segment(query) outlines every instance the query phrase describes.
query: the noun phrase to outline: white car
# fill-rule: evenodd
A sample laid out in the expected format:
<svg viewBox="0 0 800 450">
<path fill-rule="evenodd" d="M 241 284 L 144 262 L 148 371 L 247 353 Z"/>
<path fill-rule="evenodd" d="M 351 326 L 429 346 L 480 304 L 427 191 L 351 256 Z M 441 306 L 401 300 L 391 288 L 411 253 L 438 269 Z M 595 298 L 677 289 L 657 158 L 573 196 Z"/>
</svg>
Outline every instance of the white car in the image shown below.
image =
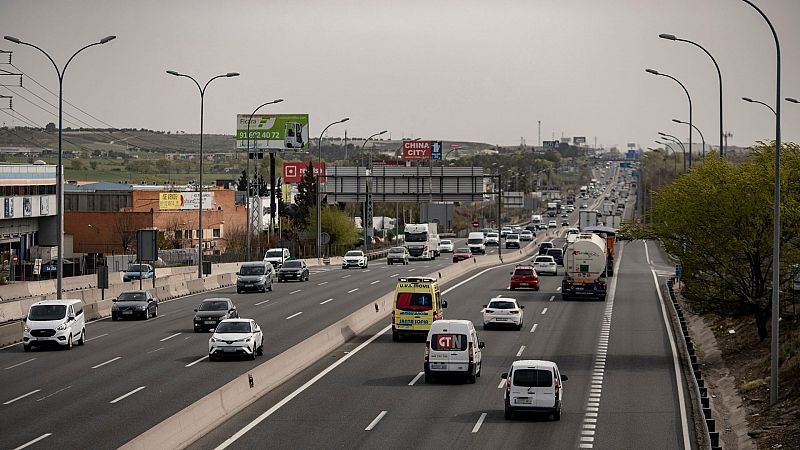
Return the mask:
<svg viewBox="0 0 800 450">
<path fill-rule="evenodd" d="M 523 326 L 523 310 L 524 306 L 520 306 L 516 299 L 510 298 L 499 297 L 491 299 L 488 305 L 484 305 L 483 314 L 483 327 L 487 330 L 490 326 L 499 325 L 510 325 L 514 327 L 518 330 L 521 330 Z"/>
<path fill-rule="evenodd" d="M 30 351 L 34 346 L 39 347 L 46 345 L 51 345 L 69 350 L 75 345 L 85 345 L 85 315 L 82 301 L 78 299 L 65 299 L 63 300 L 45 300 L 34 303 L 30 306 L 23 327 L 23 348 L 25 352 Z"/>
<path fill-rule="evenodd" d="M 440 241 L 439 249 L 441 253 L 452 253 L 454 250 L 454 246 L 452 240 L 446 239 L 444 239 Z"/>
<path fill-rule="evenodd" d="M 532 263 L 535 269 L 538 274 L 546 274 L 557 275 L 558 273 L 557 264 L 555 260 L 552 256 L 546 255 L 540 255 L 535 258 Z"/>
<path fill-rule="evenodd" d="M 243 355 L 253 359 L 258 355 L 263 355 L 263 335 L 261 329 L 254 320 L 237 318 L 235 319 L 226 319 L 220 322 L 209 340 L 208 351 L 210 361 L 213 361 L 220 357 L 225 356 Z"/>
<path fill-rule="evenodd" d="M 509 227 L 503 227 L 500 232 L 500 236 L 503 238 L 505 238 L 508 234 L 512 233 L 512 229 Z"/>
<path fill-rule="evenodd" d="M 497 246 L 499 245 L 499 241 L 500 239 L 498 234 L 494 232 L 490 232 L 486 234 L 486 238 L 485 245 L 487 246 L 492 245 Z"/>
<path fill-rule="evenodd" d="M 533 232 L 529 230 L 522 230 L 519 235 L 521 241 L 532 241 L 534 238 Z"/>
<path fill-rule="evenodd" d="M 518 234 L 511 233 L 506 236 L 505 246 L 507 249 L 512 247 L 517 248 L 521 248 L 520 237 L 520 235 Z"/>
<path fill-rule="evenodd" d="M 550 220 L 548 223 L 548 228 L 557 228 L 558 226 L 557 222 L 554 220 Z"/>
<path fill-rule="evenodd" d="M 347 269 L 351 267 L 362 268 L 368 268 L 368 259 L 364 252 L 360 250 L 355 250 L 353 251 L 348 251 L 344 256 L 342 260 L 342 268 Z"/>
<path fill-rule="evenodd" d="M 543 413 L 552 414 L 554 420 L 558 421 L 561 417 L 563 392 L 562 381 L 567 381 L 569 377 L 561 374 L 556 364 L 550 361 L 534 360 L 516 360 L 512 364 L 509 372 L 501 374 L 501 378 L 506 380 L 504 392 L 504 407 L 506 420 L 513 419 L 515 413 L 522 412 Z"/>
</svg>

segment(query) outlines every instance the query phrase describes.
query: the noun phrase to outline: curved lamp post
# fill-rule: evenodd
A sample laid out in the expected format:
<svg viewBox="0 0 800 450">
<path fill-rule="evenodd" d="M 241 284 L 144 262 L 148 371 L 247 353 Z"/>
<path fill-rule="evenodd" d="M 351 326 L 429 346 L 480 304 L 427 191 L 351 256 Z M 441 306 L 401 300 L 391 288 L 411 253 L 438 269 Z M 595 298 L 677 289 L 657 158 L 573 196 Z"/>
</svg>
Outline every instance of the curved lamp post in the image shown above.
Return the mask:
<svg viewBox="0 0 800 450">
<path fill-rule="evenodd" d="M 62 299 L 63 269 L 64 210 L 63 205 L 64 198 L 63 159 L 62 143 L 63 123 L 63 81 L 66 70 L 70 63 L 79 53 L 91 47 L 104 44 L 116 38 L 117 37 L 112 35 L 104 38 L 96 42 L 86 45 L 75 52 L 60 69 L 51 56 L 41 48 L 35 45 L 11 36 L 4 36 L 4 39 L 16 44 L 29 46 L 34 48 L 46 56 L 53 65 L 57 74 L 59 83 L 58 130 L 58 161 L 56 169 L 56 188 L 57 242 L 57 262 L 56 266 L 57 276 L 57 282 L 56 291 L 57 299 Z"/>
<path fill-rule="evenodd" d="M 676 37 L 675 35 L 669 34 L 660 34 L 659 37 L 663 39 L 692 44 L 700 49 L 707 54 L 714 64 L 718 75 L 719 85 L 719 140 L 720 156 L 724 157 L 725 150 L 724 147 L 723 108 L 723 87 L 721 71 L 716 60 L 709 51 L 699 44 L 693 41 Z"/>
<path fill-rule="evenodd" d="M 742 99 L 746 102 L 758 104 L 762 105 L 769 109 L 773 114 L 777 116 L 777 112 L 776 111 L 773 107 L 768 104 L 764 102 L 752 99 L 748 97 L 742 97 Z"/>
<path fill-rule="evenodd" d="M 689 166 L 691 169 L 692 163 L 692 125 L 691 125 L 693 121 L 692 116 L 692 102 L 691 97 L 689 93 L 684 84 L 680 82 L 677 78 L 667 74 L 661 73 L 653 69 L 645 69 L 646 72 L 655 75 L 659 76 L 663 76 L 671 79 L 680 85 L 683 89 L 687 96 L 689 107 Z"/>
<path fill-rule="evenodd" d="M 671 147 L 670 143 L 656 140 L 655 143 L 662 145 L 665 147 L 665 156 L 667 156 L 668 155 L 667 150 L 672 152 L 674 161 L 674 168 L 676 175 L 678 172 L 678 163 L 677 154 L 675 150 Z"/>
<path fill-rule="evenodd" d="M 203 230 L 202 219 L 203 197 L 203 136 L 204 114 L 204 96 L 206 89 L 213 80 L 220 78 L 240 76 L 238 72 L 231 72 L 215 76 L 208 80 L 202 88 L 199 82 L 193 77 L 189 75 L 177 72 L 173 70 L 167 70 L 166 73 L 175 76 L 188 78 L 195 83 L 199 91 L 201 100 L 200 111 L 200 137 L 199 156 L 200 160 L 199 169 L 199 180 L 198 187 L 199 191 L 198 212 L 198 278 L 203 278 L 202 266 L 203 258 Z"/>
<path fill-rule="evenodd" d="M 700 134 L 702 143 L 702 157 L 704 160 L 705 156 L 705 141 L 703 133 L 701 132 L 699 128 L 694 125 L 678 119 L 672 119 L 672 121 L 676 123 L 689 125 L 696 131 Z"/>
<path fill-rule="evenodd" d="M 264 103 L 255 108 L 249 116 L 247 126 L 247 159 L 245 177 L 247 184 L 247 191 L 246 195 L 247 199 L 246 207 L 247 221 L 246 231 L 247 235 L 246 240 L 246 253 L 247 261 L 251 261 L 250 254 L 251 256 L 251 212 L 250 208 L 252 189 L 252 184 L 249 176 L 250 170 L 251 148 L 251 134 L 250 130 L 252 119 L 258 110 L 265 106 L 272 104 L 276 104 L 285 101 L 282 99 L 277 99 L 272 101 Z M 271 210 L 271 217 L 274 216 L 274 210 Z M 261 195 L 257 191 L 256 195 Z M 257 166 L 256 164 L 256 174 L 257 172 Z"/>
<path fill-rule="evenodd" d="M 662 136 L 662 138 L 669 140 L 677 144 L 681 147 L 683 153 L 684 159 L 683 157 L 684 172 L 685 174 L 686 170 L 686 151 L 685 147 L 680 140 L 675 137 L 675 136 L 667 134 L 662 132 L 658 132 L 658 134 Z"/>
<path fill-rule="evenodd" d="M 320 177 L 322 173 L 321 158 L 321 140 L 328 128 L 336 124 L 343 123 L 349 120 L 349 116 L 340 120 L 331 123 L 324 128 L 318 139 L 318 162 L 319 172 L 316 177 L 316 188 L 317 206 L 316 210 L 317 214 L 316 220 L 317 236 L 317 245 L 316 252 L 318 261 L 321 257 L 321 202 L 320 181 Z"/>
</svg>

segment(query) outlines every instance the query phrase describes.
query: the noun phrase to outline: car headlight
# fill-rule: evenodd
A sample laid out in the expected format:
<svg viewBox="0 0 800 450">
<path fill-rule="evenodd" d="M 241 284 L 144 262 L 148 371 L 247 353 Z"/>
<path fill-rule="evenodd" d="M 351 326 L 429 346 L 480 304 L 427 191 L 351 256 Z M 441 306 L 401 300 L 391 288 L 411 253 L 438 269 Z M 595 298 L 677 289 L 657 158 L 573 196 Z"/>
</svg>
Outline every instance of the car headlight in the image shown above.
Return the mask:
<svg viewBox="0 0 800 450">
<path fill-rule="evenodd" d="M 210 337 L 210 342 L 214 343 L 216 342 L 220 342 L 221 340 L 214 337 L 212 337 L 211 339 Z"/>
<path fill-rule="evenodd" d="M 26 324 L 23 325 L 23 330 L 24 332 L 28 332 L 30 331 L 30 327 Z"/>
<path fill-rule="evenodd" d="M 141 306 L 137 306 L 137 309 L 141 311 L 144 311 L 147 307 L 147 305 L 139 305 Z"/>
<path fill-rule="evenodd" d="M 56 328 L 58 331 L 62 331 L 66 329 L 67 328 L 67 324 L 65 323 L 63 323 Z"/>
<path fill-rule="evenodd" d="M 118 305 L 114 304 L 112 306 L 112 312 L 113 310 L 117 310 L 119 309 Z"/>
</svg>

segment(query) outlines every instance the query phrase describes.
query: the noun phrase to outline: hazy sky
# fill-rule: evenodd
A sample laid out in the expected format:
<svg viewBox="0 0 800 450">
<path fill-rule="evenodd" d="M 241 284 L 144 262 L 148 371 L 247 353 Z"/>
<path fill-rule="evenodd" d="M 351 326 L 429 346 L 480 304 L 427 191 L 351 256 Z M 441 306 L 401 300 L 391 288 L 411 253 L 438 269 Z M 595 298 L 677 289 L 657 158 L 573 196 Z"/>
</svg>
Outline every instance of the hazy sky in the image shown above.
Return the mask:
<svg viewBox="0 0 800 450">
<path fill-rule="evenodd" d="M 774 118 L 766 108 L 739 100 L 744 95 L 775 105 L 775 49 L 769 28 L 756 11 L 740 0 L 451 0 L 308 0 L 274 1 L 137 0 L 61 1 L 0 0 L 0 35 L 14 36 L 42 47 L 61 65 L 79 47 L 113 33 L 117 40 L 85 51 L 71 63 L 65 79 L 65 98 L 100 119 L 117 127 L 199 131 L 199 93 L 190 80 L 164 74 L 168 68 L 196 76 L 202 82 L 217 74 L 236 70 L 241 77 L 215 80 L 206 93 L 205 131 L 234 134 L 236 113 L 250 113 L 255 106 L 279 96 L 287 100 L 268 112 L 310 113 L 312 135 L 317 135 L 326 124 L 346 116 L 352 120 L 328 131 L 332 135 L 363 136 L 388 128 L 393 138 L 408 137 L 480 141 L 503 145 L 537 142 L 537 121 L 541 121 L 542 138 L 584 136 L 607 147 L 632 142 L 651 147 L 658 130 L 686 138 L 687 128 L 670 122 L 672 118 L 689 119 L 685 93 L 672 80 L 644 73 L 647 66 L 681 79 L 693 95 L 694 121 L 711 144 L 719 143 L 717 75 L 709 58 L 694 46 L 658 39 L 658 33 L 670 33 L 701 43 L 718 58 L 725 84 L 725 130 L 734 133 L 729 145 L 743 145 L 774 137 Z M 783 96 L 800 97 L 800 0 L 756 0 L 773 21 L 782 44 Z M 0 40 L 0 49 L 13 50 L 13 64 L 27 74 L 57 92 L 57 80 L 51 64 L 35 49 Z M 25 97 L 52 110 L 27 91 L 15 87 L 14 109 L 42 125 L 55 119 L 19 97 Z M 784 139 L 800 142 L 800 105 L 782 103 Z M 24 87 L 48 100 L 54 99 L 27 78 Z M 95 127 L 104 125 L 67 107 L 68 111 Z M 12 118 L 0 113 L 0 120 L 10 126 Z"/>
</svg>

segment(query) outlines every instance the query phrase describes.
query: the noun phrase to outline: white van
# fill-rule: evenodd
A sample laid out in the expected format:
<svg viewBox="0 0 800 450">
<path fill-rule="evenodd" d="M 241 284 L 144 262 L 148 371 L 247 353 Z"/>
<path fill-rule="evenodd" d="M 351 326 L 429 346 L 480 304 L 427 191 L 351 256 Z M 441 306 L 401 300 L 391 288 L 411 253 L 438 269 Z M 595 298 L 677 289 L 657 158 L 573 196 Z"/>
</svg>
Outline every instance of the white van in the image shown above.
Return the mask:
<svg viewBox="0 0 800 450">
<path fill-rule="evenodd" d="M 484 343 L 478 340 L 477 332 L 472 322 L 468 320 L 442 320 L 434 321 L 426 338 L 424 357 L 424 370 L 426 383 L 433 383 L 434 376 L 452 374 L 466 376 L 469 383 L 475 383 L 481 372 L 481 351 L 484 347 Z"/>
<path fill-rule="evenodd" d="M 70 299 L 66 300 L 48 300 L 37 302 L 31 305 L 28 314 L 24 317 L 23 340 L 23 351 L 30 351 L 32 347 L 47 344 L 57 344 L 70 350 L 75 342 L 79 345 L 83 345 L 85 341 L 85 321 L 82 301 L 78 299 Z"/>
<path fill-rule="evenodd" d="M 485 237 L 483 232 L 470 232 L 468 236 L 467 243 L 470 250 L 473 254 L 486 254 L 485 241 Z"/>
<path fill-rule="evenodd" d="M 560 374 L 556 363 L 550 361 L 536 360 L 518 360 L 513 362 L 509 372 L 501 374 L 501 378 L 506 380 L 504 395 L 505 419 L 513 419 L 515 412 L 528 412 L 552 414 L 554 420 L 560 420 L 562 407 L 562 381 L 566 381 L 568 376 Z"/>
</svg>

